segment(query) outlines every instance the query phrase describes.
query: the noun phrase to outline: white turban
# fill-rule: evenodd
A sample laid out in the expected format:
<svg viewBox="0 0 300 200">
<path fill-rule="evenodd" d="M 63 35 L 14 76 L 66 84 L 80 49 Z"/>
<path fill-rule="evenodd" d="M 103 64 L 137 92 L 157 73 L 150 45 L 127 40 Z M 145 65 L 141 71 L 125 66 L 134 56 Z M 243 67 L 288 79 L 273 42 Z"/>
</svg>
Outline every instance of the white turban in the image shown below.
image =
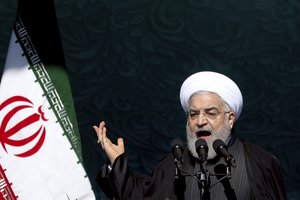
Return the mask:
<svg viewBox="0 0 300 200">
<path fill-rule="evenodd" d="M 202 71 L 204 72 L 199 72 L 192 75 L 187 78 L 183 83 L 180 90 L 180 98 L 181 104 L 185 112 L 189 109 L 189 102 L 190 98 L 195 92 L 200 91 L 206 91 L 215 93 L 221 97 L 230 107 L 232 111 L 236 114 L 235 120 L 237 120 L 241 113 L 243 105 L 243 98 L 240 90 L 236 84 L 231 79 L 224 75 L 219 73 L 207 71 Z"/>
</svg>

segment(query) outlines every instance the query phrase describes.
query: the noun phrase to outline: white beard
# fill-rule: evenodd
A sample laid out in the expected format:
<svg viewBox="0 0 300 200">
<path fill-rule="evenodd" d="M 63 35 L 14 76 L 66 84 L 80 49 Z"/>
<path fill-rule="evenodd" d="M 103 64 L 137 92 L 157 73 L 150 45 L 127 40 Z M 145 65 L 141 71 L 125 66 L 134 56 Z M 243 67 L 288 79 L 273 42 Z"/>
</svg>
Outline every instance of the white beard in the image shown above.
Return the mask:
<svg viewBox="0 0 300 200">
<path fill-rule="evenodd" d="M 210 160 L 216 157 L 217 155 L 213 147 L 213 142 L 218 139 L 220 139 L 226 144 L 227 144 L 230 138 L 231 134 L 231 129 L 229 125 L 225 125 L 218 131 L 216 131 L 206 130 L 211 132 L 211 137 L 207 140 L 206 140 L 208 147 L 208 151 L 207 160 Z M 195 143 L 198 139 L 195 132 L 196 132 L 199 130 L 197 130 L 194 132 L 191 132 L 187 122 L 186 128 L 187 136 L 187 142 L 188 148 L 191 153 L 194 157 L 198 159 L 198 154 L 196 151 Z"/>
</svg>

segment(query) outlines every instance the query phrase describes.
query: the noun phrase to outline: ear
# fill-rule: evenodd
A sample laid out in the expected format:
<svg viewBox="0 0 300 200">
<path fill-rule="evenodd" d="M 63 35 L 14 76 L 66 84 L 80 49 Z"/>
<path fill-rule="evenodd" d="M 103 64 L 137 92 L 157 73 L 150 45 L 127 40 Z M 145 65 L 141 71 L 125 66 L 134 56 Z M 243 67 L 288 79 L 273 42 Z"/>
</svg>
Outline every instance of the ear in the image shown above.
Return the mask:
<svg viewBox="0 0 300 200">
<path fill-rule="evenodd" d="M 235 121 L 235 113 L 234 112 L 230 112 L 229 115 L 229 121 L 228 119 L 229 125 L 232 129 L 233 127 L 233 125 Z"/>
</svg>

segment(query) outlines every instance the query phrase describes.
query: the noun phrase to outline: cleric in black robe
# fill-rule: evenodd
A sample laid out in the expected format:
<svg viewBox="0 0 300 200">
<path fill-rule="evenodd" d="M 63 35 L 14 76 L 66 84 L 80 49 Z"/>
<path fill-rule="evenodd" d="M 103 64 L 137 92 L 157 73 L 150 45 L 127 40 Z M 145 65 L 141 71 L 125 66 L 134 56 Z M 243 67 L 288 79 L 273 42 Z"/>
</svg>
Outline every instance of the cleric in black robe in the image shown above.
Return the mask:
<svg viewBox="0 0 300 200">
<path fill-rule="evenodd" d="M 240 115 L 243 104 L 242 95 L 237 85 L 230 78 L 218 73 L 205 71 L 194 74 L 187 78 L 182 85 L 180 92 L 181 105 L 187 114 L 186 134 L 187 138 L 187 148 L 178 142 L 174 147 L 174 151 L 165 156 L 158 164 L 151 176 L 144 176 L 134 175 L 128 166 L 128 161 L 126 157 L 123 139 L 119 138 L 117 144 L 113 144 L 106 135 L 105 122 L 100 122 L 99 127 L 94 126 L 99 142 L 109 158 L 109 163 L 102 168 L 97 177 L 97 181 L 106 195 L 112 199 L 130 199 L 139 200 L 143 199 L 160 200 L 182 199 L 189 200 L 199 199 L 203 200 L 208 199 L 217 200 L 228 199 L 233 200 L 237 199 L 246 200 L 254 199 L 259 200 L 269 199 L 276 200 L 287 199 L 282 173 L 277 159 L 271 154 L 259 147 L 239 139 L 233 129 L 233 125 Z"/>
</svg>

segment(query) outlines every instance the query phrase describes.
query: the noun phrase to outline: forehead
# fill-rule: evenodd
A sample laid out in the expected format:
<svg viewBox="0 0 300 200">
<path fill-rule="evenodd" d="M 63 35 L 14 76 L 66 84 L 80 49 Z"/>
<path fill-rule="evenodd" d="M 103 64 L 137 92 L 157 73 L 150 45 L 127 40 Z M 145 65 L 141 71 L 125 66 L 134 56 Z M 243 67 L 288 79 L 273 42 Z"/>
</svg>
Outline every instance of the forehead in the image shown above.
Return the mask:
<svg viewBox="0 0 300 200">
<path fill-rule="evenodd" d="M 211 92 L 200 92 L 202 93 L 198 93 L 191 96 L 190 101 L 189 107 L 192 108 L 210 108 L 214 107 L 217 108 L 221 108 L 223 104 L 223 102 L 221 98 L 216 94 Z"/>
</svg>

